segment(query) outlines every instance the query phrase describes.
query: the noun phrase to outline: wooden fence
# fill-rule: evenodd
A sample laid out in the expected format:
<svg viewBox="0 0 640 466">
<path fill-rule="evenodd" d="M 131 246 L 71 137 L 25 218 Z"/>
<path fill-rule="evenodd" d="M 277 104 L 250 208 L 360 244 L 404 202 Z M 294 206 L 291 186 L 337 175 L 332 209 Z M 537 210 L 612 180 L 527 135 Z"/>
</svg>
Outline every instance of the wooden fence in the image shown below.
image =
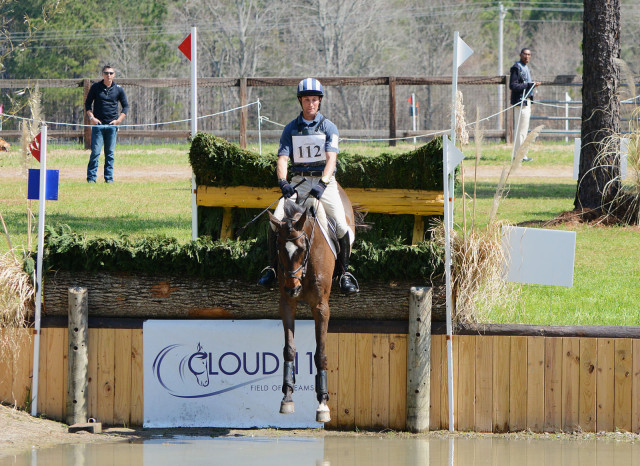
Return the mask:
<svg viewBox="0 0 640 466">
<path fill-rule="evenodd" d="M 398 120 L 396 90 L 398 86 L 442 86 L 451 84 L 451 77 L 437 77 L 421 76 L 413 77 L 380 76 L 376 77 L 321 77 L 324 86 L 385 86 L 388 90 L 388 132 L 350 129 L 341 129 L 341 137 L 356 137 L 364 135 L 389 138 L 389 145 L 395 145 L 395 138 L 417 136 L 443 129 L 437 128 L 419 131 L 399 131 L 397 127 Z M 198 78 L 198 89 L 215 88 L 237 88 L 240 105 L 247 105 L 247 90 L 252 87 L 295 87 L 302 77 L 208 78 Z M 42 89 L 47 88 L 73 88 L 82 89 L 85 98 L 93 79 L 38 79 L 32 80 L 0 79 L 0 89 L 26 89 L 38 86 Z M 181 78 L 137 78 L 133 79 L 117 79 L 120 85 L 144 88 L 159 88 L 190 87 L 190 80 Z M 139 130 L 123 129 L 119 131 L 119 138 L 137 138 L 146 137 L 187 139 L 190 131 L 160 128 L 143 128 Z M 508 87 L 508 76 L 459 76 L 458 85 L 484 85 Z M 508 115 L 505 119 L 506 124 L 499 129 L 483 128 L 483 133 L 486 137 L 503 138 L 511 143 L 513 134 L 513 115 Z M 84 138 L 85 148 L 89 148 L 90 140 L 90 127 L 75 129 L 49 131 L 50 137 L 71 138 Z M 560 75 L 542 84 L 554 86 L 581 86 L 581 77 L 572 75 Z M 248 109 L 246 107 L 241 111 L 239 127 L 237 134 L 241 146 L 246 148 L 247 138 Z M 3 131 L 3 137 L 20 137 L 19 130 Z M 503 110 L 509 107 L 509 92 L 504 92 Z M 228 137 L 232 135 L 229 131 L 213 132 Z M 78 123 L 89 124 L 85 116 L 84 121 Z M 273 132 L 279 135 L 280 131 Z"/>
<path fill-rule="evenodd" d="M 456 431 L 499 432 L 529 430 L 536 432 L 591 432 L 620 430 L 640 433 L 640 328 L 612 327 L 598 336 L 587 327 L 550 327 L 510 326 L 510 331 L 502 331 L 505 326 L 496 325 L 471 329 L 453 337 Z M 326 428 L 404 430 L 406 423 L 407 322 L 336 321 L 331 324 L 327 344 L 331 421 Z M 108 425 L 141 425 L 143 417 L 142 320 L 111 319 L 111 328 L 91 326 L 89 333 L 89 416 Z M 61 326 L 47 327 L 45 318 L 41 336 L 39 411 L 51 419 L 63 420 L 66 403 L 67 329 Z M 29 395 L 33 345 L 31 332 L 24 330 L 19 354 L 0 360 L 0 400 L 22 406 Z M 430 430 L 448 429 L 446 342 L 442 324 L 434 324 L 431 346 L 430 407 Z M 569 331 L 578 336 L 563 336 Z"/>
</svg>

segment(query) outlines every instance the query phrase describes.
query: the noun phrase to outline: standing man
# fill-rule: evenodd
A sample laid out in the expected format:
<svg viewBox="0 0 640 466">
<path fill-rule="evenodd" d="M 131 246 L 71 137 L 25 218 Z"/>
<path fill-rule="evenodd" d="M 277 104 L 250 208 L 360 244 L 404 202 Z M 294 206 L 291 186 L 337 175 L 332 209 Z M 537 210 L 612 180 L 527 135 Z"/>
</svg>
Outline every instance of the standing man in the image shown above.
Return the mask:
<svg viewBox="0 0 640 466">
<path fill-rule="evenodd" d="M 321 202 L 328 216 L 335 219 L 340 250 L 338 256 L 338 262 L 342 272 L 339 281 L 341 293 L 355 293 L 359 291 L 357 281 L 348 271 L 351 246 L 354 240 L 354 234 L 349 227 L 335 177 L 339 137 L 336 125 L 324 117 L 319 111 L 324 94 L 322 84 L 314 78 L 307 78 L 300 82 L 297 89 L 297 96 L 302 109 L 298 117 L 292 121 L 284 128 L 280 140 L 276 172 L 279 186 L 282 192 L 282 198 L 273 214 L 281 221 L 284 215 L 283 203 L 284 199 L 292 197 L 296 192 L 293 187 L 306 177 L 306 181 L 297 188 L 297 195 L 304 199 L 312 195 Z M 268 235 L 270 265 L 264 269 L 258 284 L 270 288 L 276 284 L 278 263 L 276 239 L 271 227 Z M 291 184 L 286 180 L 291 162 L 292 179 Z"/>
<path fill-rule="evenodd" d="M 114 154 L 116 143 L 117 126 L 123 121 L 129 111 L 129 107 L 124 89 L 114 82 L 115 70 L 111 65 L 105 65 L 102 70 L 103 80 L 92 85 L 88 93 L 85 103 L 85 110 L 90 123 L 93 127 L 91 134 L 91 153 L 87 170 L 87 182 L 92 183 L 96 182 L 100 153 L 104 144 L 105 149 L 104 178 L 106 183 L 113 183 L 113 172 Z M 122 110 L 118 112 L 118 103 L 120 103 Z"/>
<path fill-rule="evenodd" d="M 533 88 L 540 85 L 540 82 L 533 82 L 528 64 L 531 57 L 531 52 L 529 48 L 523 48 L 520 53 L 520 60 L 516 62 L 510 69 L 510 78 L 509 87 L 511 91 L 511 105 L 520 104 L 515 108 L 516 112 L 517 131 L 514 142 L 514 155 L 515 155 L 527 136 L 528 131 L 534 92 Z M 522 161 L 531 161 L 531 158 L 525 156 Z"/>
</svg>

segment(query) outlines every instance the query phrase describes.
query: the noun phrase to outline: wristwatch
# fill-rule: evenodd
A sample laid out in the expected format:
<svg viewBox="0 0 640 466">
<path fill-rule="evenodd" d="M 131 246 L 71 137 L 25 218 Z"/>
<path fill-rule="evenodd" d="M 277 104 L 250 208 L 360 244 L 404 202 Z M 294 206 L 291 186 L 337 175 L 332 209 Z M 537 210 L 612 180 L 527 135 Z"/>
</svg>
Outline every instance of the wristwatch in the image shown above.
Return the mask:
<svg viewBox="0 0 640 466">
<path fill-rule="evenodd" d="M 321 181 L 326 184 L 328 184 L 330 181 L 330 176 L 325 175 L 321 177 Z"/>
</svg>

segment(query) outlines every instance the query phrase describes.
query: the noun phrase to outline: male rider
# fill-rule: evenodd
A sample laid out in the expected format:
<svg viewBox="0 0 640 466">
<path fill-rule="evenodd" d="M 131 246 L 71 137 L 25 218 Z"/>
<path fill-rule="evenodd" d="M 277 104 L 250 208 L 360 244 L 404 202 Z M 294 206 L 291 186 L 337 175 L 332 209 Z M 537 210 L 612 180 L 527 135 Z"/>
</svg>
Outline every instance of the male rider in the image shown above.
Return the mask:
<svg viewBox="0 0 640 466">
<path fill-rule="evenodd" d="M 337 127 L 319 112 L 324 93 L 321 83 L 313 78 L 307 78 L 298 83 L 297 96 L 302 109 L 301 113 L 284 128 L 280 140 L 276 172 L 283 197 L 273 214 L 280 220 L 284 217 L 283 202 L 297 191 L 297 195 L 304 199 L 311 195 L 322 203 L 327 215 L 336 221 L 336 230 L 340 248 L 338 260 L 341 271 L 339 282 L 341 293 L 354 293 L 359 291 L 355 278 L 348 271 L 351 246 L 355 237 L 348 225 L 335 177 L 339 138 Z M 278 265 L 275 235 L 270 228 L 269 233 L 269 244 L 270 266 L 265 268 L 258 284 L 269 288 L 275 285 Z M 291 162 L 292 179 L 290 183 L 286 180 Z M 307 180 L 294 190 L 293 186 L 299 183 L 303 177 Z"/>
</svg>

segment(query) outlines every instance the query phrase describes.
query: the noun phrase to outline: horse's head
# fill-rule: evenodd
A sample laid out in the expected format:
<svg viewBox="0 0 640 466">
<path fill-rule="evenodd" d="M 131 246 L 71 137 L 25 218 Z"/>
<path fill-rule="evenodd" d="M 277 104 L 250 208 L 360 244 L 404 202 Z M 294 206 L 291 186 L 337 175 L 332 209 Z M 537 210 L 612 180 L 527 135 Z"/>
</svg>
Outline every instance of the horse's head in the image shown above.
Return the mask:
<svg viewBox="0 0 640 466">
<path fill-rule="evenodd" d="M 195 377 L 199 385 L 207 387 L 209 383 L 208 362 L 207 357 L 207 353 L 202 351 L 202 347 L 200 343 L 198 343 L 198 347 L 196 352 L 191 355 L 188 360 L 188 368 Z"/>
<path fill-rule="evenodd" d="M 302 280 L 306 272 L 306 268 L 309 260 L 310 246 L 311 239 L 304 228 L 308 217 L 308 212 L 306 208 L 297 204 L 288 198 L 284 204 L 284 217 L 281 222 L 269 212 L 270 223 L 276 229 L 279 263 L 279 276 L 284 277 L 284 290 L 291 298 L 296 298 L 302 293 Z"/>
</svg>

